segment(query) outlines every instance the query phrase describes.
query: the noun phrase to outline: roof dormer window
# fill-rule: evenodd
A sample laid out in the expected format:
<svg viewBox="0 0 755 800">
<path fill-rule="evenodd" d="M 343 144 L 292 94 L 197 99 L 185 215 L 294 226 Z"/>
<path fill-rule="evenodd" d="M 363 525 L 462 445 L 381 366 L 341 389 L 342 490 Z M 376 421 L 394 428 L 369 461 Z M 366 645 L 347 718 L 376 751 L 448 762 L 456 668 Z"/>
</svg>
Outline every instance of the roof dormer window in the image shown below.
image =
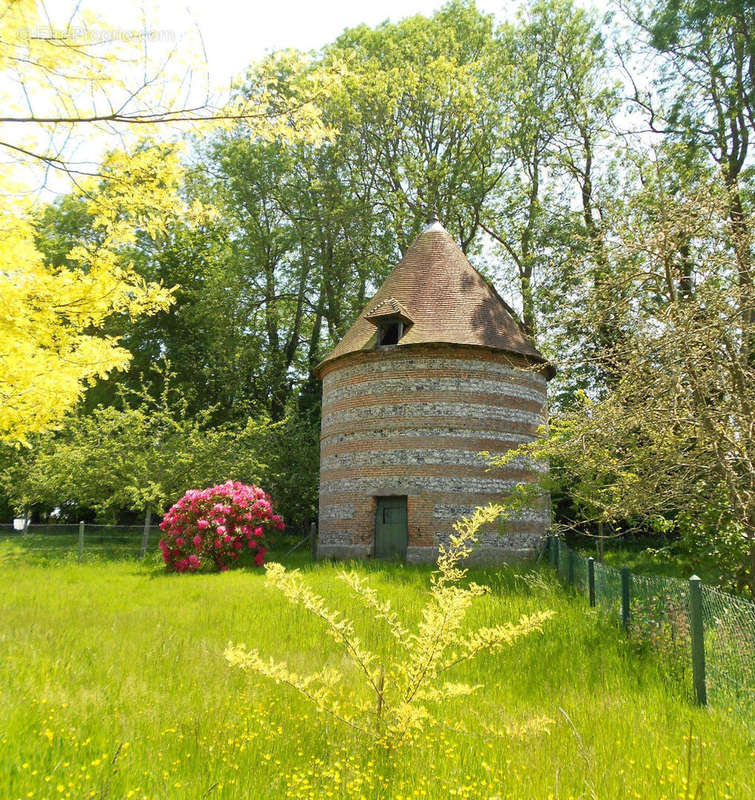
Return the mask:
<svg viewBox="0 0 755 800">
<path fill-rule="evenodd" d="M 396 345 L 403 334 L 404 325 L 401 320 L 383 322 L 379 325 L 378 332 L 378 346 Z"/>
<path fill-rule="evenodd" d="M 389 298 L 380 302 L 363 316 L 378 329 L 375 343 L 375 347 L 388 347 L 397 345 L 404 334 L 412 324 L 412 320 L 405 308 L 393 298 Z"/>
</svg>

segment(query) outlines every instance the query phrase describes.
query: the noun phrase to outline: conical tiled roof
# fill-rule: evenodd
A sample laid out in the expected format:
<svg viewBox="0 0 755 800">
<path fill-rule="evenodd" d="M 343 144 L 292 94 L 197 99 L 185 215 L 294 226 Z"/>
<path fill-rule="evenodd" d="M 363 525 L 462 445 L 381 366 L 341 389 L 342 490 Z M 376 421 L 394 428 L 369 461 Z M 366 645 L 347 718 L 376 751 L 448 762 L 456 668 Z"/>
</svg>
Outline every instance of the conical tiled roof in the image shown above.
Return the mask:
<svg viewBox="0 0 755 800">
<path fill-rule="evenodd" d="M 477 346 L 519 354 L 545 364 L 545 360 L 529 341 L 513 317 L 509 307 L 469 261 L 451 236 L 437 220 L 432 220 L 410 246 L 403 257 L 342 339 L 318 366 L 318 370 L 330 361 L 354 352 L 375 349 L 377 328 L 368 318 L 394 305 L 411 321 L 396 347 L 433 343 L 444 343 Z"/>
</svg>

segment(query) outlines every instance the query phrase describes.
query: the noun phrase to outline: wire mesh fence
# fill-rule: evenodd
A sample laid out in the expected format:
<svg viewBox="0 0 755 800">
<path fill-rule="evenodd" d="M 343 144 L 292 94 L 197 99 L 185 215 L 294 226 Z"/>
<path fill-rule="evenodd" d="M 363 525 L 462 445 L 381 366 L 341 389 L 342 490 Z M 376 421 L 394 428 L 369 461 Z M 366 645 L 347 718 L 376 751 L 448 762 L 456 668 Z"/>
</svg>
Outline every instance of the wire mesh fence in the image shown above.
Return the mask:
<svg viewBox="0 0 755 800">
<path fill-rule="evenodd" d="M 706 657 L 706 670 L 708 690 L 712 697 L 729 698 L 738 702 L 745 702 L 755 708 L 755 604 L 726 594 L 712 587 L 702 586 L 702 611 Z"/>
<path fill-rule="evenodd" d="M 705 585 L 694 576 L 688 580 L 659 576 L 633 574 L 627 568 L 617 569 L 584 557 L 556 537 L 549 537 L 549 561 L 567 584 L 586 597 L 590 604 L 611 613 L 621 620 L 630 639 L 639 646 L 657 652 L 667 677 L 676 683 L 690 688 L 697 702 L 734 705 L 752 725 L 755 712 L 755 604 Z"/>
<path fill-rule="evenodd" d="M 157 542 L 159 530 L 155 524 L 148 527 L 146 537 L 144 525 L 111 525 L 88 523 L 29 524 L 18 530 L 12 523 L 0 524 L 0 562 L 15 562 L 40 563 L 71 560 L 76 562 L 105 559 L 141 558 L 145 553 L 153 551 Z"/>
<path fill-rule="evenodd" d="M 583 592 L 587 592 L 588 588 L 588 582 L 589 578 L 588 573 L 588 560 L 572 550 L 574 554 L 573 580 L 572 584 L 578 589 Z"/>
<path fill-rule="evenodd" d="M 17 523 L 0 523 L 0 564 L 24 563 L 37 564 L 53 564 L 59 562 L 85 563 L 90 562 L 129 559 L 153 558 L 162 562 L 157 545 L 161 535 L 159 520 L 154 518 L 150 525 L 121 525 L 86 523 L 21 524 L 21 519 Z M 314 558 L 312 554 L 316 531 L 296 528 L 266 537 L 266 547 L 267 551 L 288 555 L 295 552 Z"/>
<path fill-rule="evenodd" d="M 614 568 L 597 562 L 594 566 L 595 580 L 595 596 L 597 604 L 611 608 L 615 608 L 619 607 L 621 600 L 621 579 L 620 570 Z"/>
</svg>

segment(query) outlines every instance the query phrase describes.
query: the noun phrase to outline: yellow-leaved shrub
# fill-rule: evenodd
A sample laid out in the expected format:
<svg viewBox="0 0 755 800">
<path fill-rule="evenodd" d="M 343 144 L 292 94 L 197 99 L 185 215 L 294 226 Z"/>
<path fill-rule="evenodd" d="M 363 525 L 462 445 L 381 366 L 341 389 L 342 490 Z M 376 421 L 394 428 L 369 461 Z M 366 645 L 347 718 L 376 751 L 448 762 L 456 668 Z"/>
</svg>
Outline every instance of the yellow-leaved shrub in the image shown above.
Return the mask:
<svg viewBox="0 0 755 800">
<path fill-rule="evenodd" d="M 224 654 L 229 664 L 261 675 L 294 688 L 322 710 L 387 747 L 397 747 L 417 733 L 439 723 L 438 714 L 444 702 L 473 694 L 480 686 L 452 680 L 454 668 L 484 652 L 497 653 L 520 638 L 541 629 L 554 612 L 546 609 L 521 618 L 516 622 L 469 630 L 465 619 L 473 601 L 490 591 L 487 586 L 465 581 L 467 569 L 461 564 L 471 553 L 481 527 L 498 519 L 505 509 L 493 503 L 456 522 L 448 546 L 440 545 L 436 569 L 432 572 L 427 600 L 414 627 L 403 621 L 387 599 L 382 599 L 367 579 L 353 572 L 342 572 L 339 577 L 369 610 L 376 624 L 384 625 L 395 643 L 388 657 L 366 649 L 349 618 L 327 607 L 323 598 L 311 590 L 298 570 L 290 571 L 277 562 L 266 565 L 267 581 L 295 605 L 301 606 L 324 623 L 324 628 L 353 663 L 360 678 L 357 684 L 344 680 L 344 672 L 328 668 L 309 674 L 298 674 L 283 661 L 264 656 L 242 644 L 229 643 Z"/>
</svg>

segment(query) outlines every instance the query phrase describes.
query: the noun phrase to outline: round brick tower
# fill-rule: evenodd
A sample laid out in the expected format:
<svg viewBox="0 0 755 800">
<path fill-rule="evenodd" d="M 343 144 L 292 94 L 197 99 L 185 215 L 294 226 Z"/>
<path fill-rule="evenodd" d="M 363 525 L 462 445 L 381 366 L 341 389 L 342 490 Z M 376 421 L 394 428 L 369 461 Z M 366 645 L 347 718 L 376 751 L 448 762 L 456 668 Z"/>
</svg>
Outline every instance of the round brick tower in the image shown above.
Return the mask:
<svg viewBox="0 0 755 800">
<path fill-rule="evenodd" d="M 323 382 L 318 549 L 318 558 L 398 557 L 411 561 L 434 561 L 438 543 L 448 538 L 453 522 L 477 506 L 499 499 L 518 483 L 536 480 L 534 465 L 511 463 L 507 468 L 489 471 L 480 451 L 502 453 L 533 437 L 546 418 L 546 381 L 553 371 L 521 331 L 506 303 L 471 264 L 442 225 L 434 218 L 419 236 L 345 336 L 317 368 Z M 482 562 L 495 562 L 533 554 L 549 526 L 549 510 L 546 502 L 506 522 L 503 536 L 493 529 L 484 533 L 473 558 Z"/>
</svg>

